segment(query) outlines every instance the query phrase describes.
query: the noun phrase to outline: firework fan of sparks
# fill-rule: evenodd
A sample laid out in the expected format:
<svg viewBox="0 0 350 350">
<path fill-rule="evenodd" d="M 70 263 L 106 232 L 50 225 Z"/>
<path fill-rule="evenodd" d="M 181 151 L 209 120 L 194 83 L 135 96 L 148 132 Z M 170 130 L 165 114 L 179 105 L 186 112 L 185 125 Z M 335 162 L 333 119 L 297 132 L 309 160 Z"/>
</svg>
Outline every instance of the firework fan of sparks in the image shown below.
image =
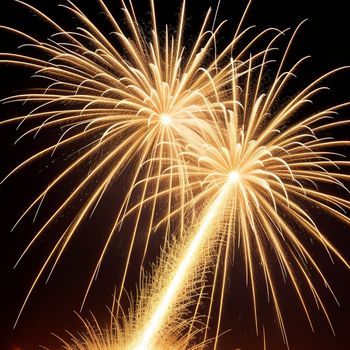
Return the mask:
<svg viewBox="0 0 350 350">
<path fill-rule="evenodd" d="M 223 263 L 222 280 L 220 284 L 220 315 L 222 311 L 225 286 L 227 282 L 230 262 L 241 257 L 246 268 L 246 282 L 251 288 L 256 327 L 258 333 L 258 320 L 256 283 L 259 273 L 264 274 L 268 296 L 273 302 L 279 324 L 284 340 L 288 346 L 286 331 L 272 267 L 277 263 L 284 281 L 294 287 L 312 329 L 313 327 L 308 304 L 304 296 L 304 286 L 309 289 L 317 307 L 323 311 L 332 329 L 332 323 L 311 275 L 319 279 L 337 300 L 318 262 L 308 249 L 311 240 L 321 245 L 330 257 L 336 257 L 349 268 L 349 264 L 322 232 L 315 217 L 315 208 L 349 226 L 350 220 L 347 213 L 350 208 L 349 191 L 343 183 L 350 180 L 347 170 L 350 163 L 337 149 L 349 146 L 349 140 L 336 140 L 326 135 L 329 130 L 347 125 L 350 121 L 337 118 L 339 109 L 347 107 L 348 102 L 310 113 L 307 108 L 316 94 L 328 89 L 320 85 L 321 81 L 339 70 L 334 70 L 318 78 L 281 106 L 281 97 L 290 80 L 295 78 L 295 71 L 304 59 L 299 60 L 288 72 L 283 70 L 284 62 L 294 35 L 291 40 L 276 70 L 272 84 L 264 86 L 262 80 L 270 66 L 266 62 L 271 51 L 267 50 L 259 69 L 251 70 L 242 78 L 233 72 L 231 86 L 231 108 L 226 102 L 220 111 L 213 111 L 213 120 L 217 121 L 208 134 L 203 131 L 203 144 L 190 143 L 184 153 L 190 186 L 202 188 L 187 205 L 197 206 L 197 201 L 206 203 L 220 196 L 224 191 L 223 203 L 216 215 L 223 217 L 223 222 L 217 229 L 222 231 L 223 243 L 218 250 L 216 267 Z M 219 271 L 215 269 L 214 286 L 210 300 L 214 303 L 215 288 L 217 288 Z M 338 187 L 340 195 L 330 194 L 329 187 Z M 212 308 L 210 304 L 208 323 Z M 220 327 L 220 317 L 217 333 Z"/>
<path fill-rule="evenodd" d="M 32 50 L 30 55 L 15 53 L 1 54 L 1 63 L 19 65 L 35 71 L 35 76 L 50 82 L 44 89 L 37 89 L 5 99 L 4 103 L 17 102 L 33 103 L 37 105 L 28 115 L 20 116 L 4 122 L 18 122 L 20 126 L 31 125 L 19 139 L 52 130 L 57 130 L 58 140 L 31 156 L 11 171 L 5 179 L 34 162 L 79 145 L 72 157 L 67 157 L 66 168 L 54 178 L 31 203 L 21 216 L 15 226 L 28 214 L 39 210 L 47 197 L 78 169 L 86 172 L 64 200 L 59 203 L 28 245 L 16 265 L 38 240 L 66 211 L 76 207 L 76 211 L 52 249 L 28 292 L 25 304 L 35 286 L 47 270 L 49 277 L 81 224 L 91 215 L 115 179 L 128 172 L 122 188 L 129 189 L 124 193 L 120 191 L 114 214 L 114 220 L 88 285 L 83 304 L 100 267 L 113 236 L 120 228 L 130 207 L 135 208 L 134 202 L 137 197 L 137 209 L 133 211 L 134 215 L 124 273 L 120 287 L 122 291 L 134 246 L 138 227 L 141 221 L 144 246 L 142 264 L 146 254 L 156 215 L 165 218 L 165 241 L 169 233 L 171 213 L 179 206 L 183 208 L 192 195 L 188 192 L 186 167 L 172 175 L 172 169 L 183 166 L 182 151 L 185 144 L 199 137 L 195 130 L 209 128 L 211 121 L 205 119 L 211 115 L 205 112 L 216 107 L 217 100 L 226 93 L 225 87 L 229 82 L 232 65 L 227 60 L 227 56 L 244 33 L 239 34 L 239 26 L 234 38 L 222 52 L 213 56 L 215 49 L 215 38 L 221 25 L 212 30 L 208 29 L 210 23 L 211 9 L 207 13 L 192 47 L 186 48 L 183 43 L 185 16 L 185 1 L 181 8 L 176 35 L 171 35 L 168 26 L 160 36 L 153 0 L 151 3 L 152 34 L 147 37 L 138 23 L 132 2 L 122 3 L 125 17 L 124 30 L 116 21 L 102 0 L 97 0 L 113 30 L 111 37 L 106 37 L 82 11 L 69 1 L 63 7 L 82 24 L 75 32 L 65 29 L 38 9 L 22 1 L 16 1 L 43 19 L 54 31 L 49 40 L 43 42 L 21 31 L 6 26 L 1 28 L 24 38 L 27 43 L 22 47 Z M 182 233 L 185 223 L 185 212 L 177 211 L 177 220 L 180 224 Z M 237 56 L 238 60 L 256 40 L 252 40 Z M 161 176 L 169 170 L 170 176 Z M 147 197 L 147 210 L 143 203 Z"/>
</svg>

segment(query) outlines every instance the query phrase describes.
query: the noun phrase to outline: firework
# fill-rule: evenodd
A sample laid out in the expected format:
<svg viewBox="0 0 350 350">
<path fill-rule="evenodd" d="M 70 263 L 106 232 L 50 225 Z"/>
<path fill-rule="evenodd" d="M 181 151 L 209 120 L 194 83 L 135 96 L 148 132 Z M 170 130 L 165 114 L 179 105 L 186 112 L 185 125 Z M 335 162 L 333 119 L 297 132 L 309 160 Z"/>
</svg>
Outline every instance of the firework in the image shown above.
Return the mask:
<svg viewBox="0 0 350 350">
<path fill-rule="evenodd" d="M 125 16 L 125 25 L 120 26 L 102 0 L 98 0 L 113 33 L 111 37 L 105 36 L 83 12 L 69 1 L 63 7 L 82 24 L 75 32 L 64 28 L 39 10 L 24 2 L 17 1 L 45 21 L 54 30 L 51 38 L 45 42 L 12 28 L 2 28 L 23 37 L 32 51 L 30 55 L 15 53 L 1 54 L 1 63 L 19 65 L 35 71 L 35 75 L 48 82 L 45 88 L 37 89 L 5 99 L 4 103 L 21 102 L 36 104 L 35 108 L 27 115 L 17 117 L 2 123 L 17 122 L 21 126 L 30 125 L 20 138 L 55 130 L 58 138 L 53 143 L 34 154 L 16 167 L 6 178 L 41 159 L 66 152 L 74 154 L 67 157 L 65 168 L 55 177 L 49 180 L 47 185 L 22 214 L 14 227 L 27 215 L 40 209 L 46 198 L 63 184 L 78 170 L 83 172 L 80 183 L 72 185 L 70 192 L 51 212 L 48 219 L 37 232 L 20 257 L 16 265 L 39 239 L 69 209 L 76 208 L 51 251 L 47 256 L 26 297 L 25 304 L 40 278 L 47 272 L 49 277 L 81 224 L 93 213 L 98 204 L 119 177 L 124 176 L 122 188 L 127 191 L 119 190 L 114 210 L 114 220 L 88 284 L 83 304 L 100 267 L 113 236 L 118 232 L 129 212 L 133 213 L 133 229 L 130 234 L 128 251 L 120 288 L 122 292 L 141 220 L 144 246 L 142 265 L 146 255 L 152 230 L 156 219 L 165 218 L 165 242 L 169 236 L 171 219 L 175 210 L 180 236 L 184 229 L 186 216 L 191 222 L 191 214 L 176 210 L 179 205 L 182 209 L 191 198 L 182 152 L 184 145 L 190 142 L 200 142 L 197 130 L 209 129 L 211 123 L 209 110 L 216 110 L 219 99 L 225 95 L 232 65 L 227 60 L 227 54 L 233 50 L 236 42 L 241 36 L 238 27 L 236 35 L 223 51 L 214 55 L 215 38 L 221 25 L 212 30 L 208 29 L 210 22 L 210 9 L 206 15 L 192 47 L 186 48 L 183 43 L 185 16 L 185 1 L 181 8 L 177 30 L 174 37 L 166 25 L 164 36 L 159 34 L 154 4 L 151 0 L 152 34 L 148 39 L 139 24 L 131 1 L 123 4 L 122 10 Z M 237 55 L 237 65 L 241 56 L 251 43 Z M 240 60 L 243 74 L 245 69 L 244 62 Z"/>
<path fill-rule="evenodd" d="M 184 275 L 191 274 L 191 266 L 200 256 L 203 249 L 197 242 L 221 231 L 222 243 L 217 246 L 216 261 L 214 273 L 214 284 L 211 295 L 207 323 L 208 330 L 216 291 L 220 291 L 218 320 L 214 349 L 217 349 L 225 287 L 228 278 L 230 261 L 241 255 L 246 269 L 246 284 L 251 286 L 256 332 L 259 328 L 257 304 L 256 277 L 260 273 L 264 275 L 268 297 L 272 300 L 283 339 L 288 346 L 287 335 L 271 265 L 278 263 L 283 280 L 292 285 L 313 330 L 309 307 L 303 292 L 305 286 L 309 289 L 317 306 L 322 310 L 332 329 L 332 324 L 324 304 L 311 276 L 313 271 L 336 298 L 317 261 L 307 249 L 310 240 L 321 245 L 331 257 L 335 256 L 349 268 L 349 264 L 321 231 L 313 217 L 314 207 L 348 225 L 350 220 L 345 214 L 350 208 L 350 201 L 344 197 L 329 193 L 329 186 L 338 187 L 345 195 L 349 192 L 342 182 L 350 180 L 350 176 L 343 172 L 350 164 L 336 149 L 340 147 L 348 147 L 350 142 L 346 140 L 335 140 L 324 135 L 330 129 L 349 124 L 347 120 L 338 120 L 336 111 L 349 105 L 345 103 L 312 113 L 305 108 L 316 94 L 325 89 L 319 83 L 339 70 L 335 70 L 315 80 L 282 106 L 279 101 L 301 60 L 288 71 L 283 70 L 286 52 L 277 68 L 272 83 L 266 87 L 261 83 L 269 66 L 267 62 L 270 51 L 268 47 L 258 70 L 249 69 L 247 75 L 239 77 L 233 72 L 231 84 L 231 109 L 225 102 L 220 110 L 211 111 L 215 122 L 207 135 L 202 131 L 203 143 L 190 142 L 183 156 L 186 161 L 189 186 L 193 186 L 193 199 L 187 205 L 201 207 L 211 202 L 212 209 L 202 214 L 203 229 L 194 229 L 189 238 L 192 244 L 187 244 L 184 259 L 178 267 L 178 272 Z M 177 292 L 181 290 L 181 281 L 176 287 L 172 280 L 167 290 L 175 299 Z M 219 272 L 218 267 L 223 264 L 222 281 L 218 281 Z M 214 228 L 210 226 L 212 220 L 222 222 Z M 171 305 L 171 301 L 166 293 L 163 300 Z M 155 314 L 160 313 L 164 307 L 161 303 Z"/>
<path fill-rule="evenodd" d="M 214 271 L 213 284 L 205 326 L 204 342 L 206 342 L 215 296 L 220 286 L 219 313 L 213 349 L 217 347 L 226 281 L 228 277 L 230 260 L 237 257 L 237 250 L 242 251 L 247 283 L 251 286 L 256 328 L 258 332 L 256 276 L 260 269 L 265 277 L 267 293 L 272 300 L 283 337 L 288 342 L 274 277 L 270 266 L 271 262 L 278 262 L 283 278 L 293 285 L 312 327 L 309 309 L 302 292 L 301 281 L 305 283 L 331 325 L 326 309 L 310 275 L 312 269 L 331 291 L 325 276 L 307 248 L 306 240 L 310 238 L 323 246 L 328 254 L 336 256 L 348 267 L 347 262 L 317 226 L 310 209 L 313 205 L 347 224 L 350 220 L 343 212 L 350 207 L 349 200 L 326 192 L 329 184 L 347 190 L 342 182 L 350 178 L 339 171 L 349 165 L 334 148 L 348 146 L 349 141 L 336 141 L 323 135 L 328 129 L 345 125 L 346 121 L 333 120 L 337 110 L 348 105 L 347 103 L 310 114 L 305 107 L 318 92 L 325 89 L 318 84 L 335 70 L 313 82 L 282 106 L 283 92 L 303 59 L 285 72 L 284 65 L 294 34 L 269 85 L 264 82 L 274 44 L 283 33 L 278 31 L 265 50 L 245 58 L 254 42 L 270 30 L 261 33 L 232 58 L 232 51 L 244 32 L 240 33 L 240 24 L 233 39 L 221 53 L 216 53 L 216 30 L 208 30 L 210 10 L 192 47 L 187 51 L 183 43 L 183 31 L 185 20 L 185 2 L 182 7 L 176 36 L 172 36 L 167 26 L 163 37 L 159 32 L 154 4 L 151 0 L 152 33 L 150 39 L 143 34 L 131 2 L 122 5 L 126 21 L 125 30 L 118 24 L 103 1 L 98 0 L 114 32 L 112 38 L 107 37 L 69 0 L 66 7 L 83 25 L 74 32 L 65 29 L 37 9 L 20 1 L 52 26 L 55 34 L 45 43 L 12 28 L 4 28 L 26 38 L 31 49 L 37 50 L 38 57 L 3 53 L 2 63 L 22 65 L 35 71 L 36 75 L 50 81 L 44 89 L 10 97 L 4 102 L 29 102 L 38 105 L 28 114 L 5 122 L 35 123 L 22 136 L 36 135 L 47 130 L 59 130 L 58 140 L 19 165 L 8 176 L 43 157 L 79 144 L 79 148 L 61 174 L 54 178 L 32 202 L 17 222 L 43 204 L 46 195 L 55 190 L 76 170 L 88 169 L 83 178 L 57 206 L 26 248 L 19 261 L 70 205 L 82 199 L 81 204 L 46 259 L 27 295 L 19 316 L 39 279 L 49 270 L 49 277 L 80 225 L 94 210 L 113 182 L 126 173 L 125 193 L 118 194 L 122 204 L 115 206 L 112 226 L 89 282 L 83 303 L 114 235 L 129 216 L 133 220 L 125 266 L 117 300 L 116 320 L 120 311 L 120 301 L 137 234 L 141 224 L 145 242 L 142 263 L 146 255 L 151 234 L 154 228 L 163 225 L 166 243 L 170 235 L 172 219 L 178 220 L 180 237 L 188 224 L 192 231 L 170 249 L 175 257 L 167 271 L 157 267 L 150 283 L 143 285 L 134 310 L 130 311 L 125 323 L 111 322 L 115 330 L 93 332 L 94 325 L 87 323 L 88 334 L 84 341 L 98 346 L 105 338 L 134 349 L 180 345 L 185 348 L 192 338 L 191 325 L 188 338 L 183 341 L 180 335 L 196 319 L 182 314 L 182 291 L 192 290 L 199 283 L 198 295 L 188 297 L 197 312 L 207 285 L 202 277 L 209 269 Z M 222 263 L 224 268 L 219 282 L 219 268 Z M 80 195 L 86 192 L 90 193 L 85 199 Z M 216 254 L 205 255 L 214 249 Z M 202 217 L 195 221 L 198 212 Z"/>
</svg>

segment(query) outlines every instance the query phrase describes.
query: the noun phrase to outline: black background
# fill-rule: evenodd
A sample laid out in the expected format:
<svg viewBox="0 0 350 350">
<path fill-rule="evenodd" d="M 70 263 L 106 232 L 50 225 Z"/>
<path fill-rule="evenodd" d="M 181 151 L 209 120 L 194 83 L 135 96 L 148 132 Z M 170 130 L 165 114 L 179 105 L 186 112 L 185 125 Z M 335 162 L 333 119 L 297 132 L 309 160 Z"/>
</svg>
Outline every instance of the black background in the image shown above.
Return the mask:
<svg viewBox="0 0 350 350">
<path fill-rule="evenodd" d="M 60 343 L 51 333 L 63 336 L 66 329 L 73 332 L 81 330 L 81 323 L 72 312 L 79 309 L 83 293 L 96 256 L 95 249 L 104 233 L 108 212 L 102 207 L 96 218 L 81 228 L 77 237 L 69 248 L 48 284 L 41 282 L 35 290 L 15 331 L 12 327 L 30 284 L 39 269 L 52 241 L 46 235 L 14 271 L 12 267 L 39 225 L 31 223 L 31 217 L 25 220 L 14 232 L 10 233 L 11 227 L 26 206 L 48 178 L 65 164 L 57 160 L 58 165 L 54 164 L 46 168 L 47 163 L 36 163 L 0 186 L 1 220 L 1 254 L 0 349 L 37 349 L 39 344 L 56 349 Z M 349 40 L 350 36 L 349 17 L 350 6 L 347 1 L 326 1 L 306 0 L 283 1 L 271 0 L 257 1 L 252 4 L 243 27 L 253 24 L 257 26 L 256 33 L 267 27 L 294 28 L 305 18 L 309 19 L 298 34 L 289 57 L 291 63 L 306 55 L 312 56 L 298 73 L 300 84 L 306 83 L 335 67 L 350 64 Z M 339 261 L 332 265 L 325 252 L 320 253 L 313 247 L 313 253 L 319 260 L 341 304 L 339 309 L 326 292 L 322 292 L 337 334 L 333 336 L 322 314 L 313 305 L 311 314 L 315 324 L 315 333 L 311 331 L 294 294 L 288 285 L 280 287 L 280 292 L 291 349 L 299 350 L 314 349 L 350 349 L 349 331 L 350 317 L 350 273 Z M 262 337 L 255 334 L 251 307 L 249 307 L 249 290 L 242 282 L 236 283 L 242 273 L 239 266 L 234 266 L 229 285 L 233 292 L 226 297 L 223 329 L 233 329 L 222 337 L 219 349 L 226 350 L 238 348 L 248 350 L 262 349 Z M 91 309 L 102 323 L 109 318 L 105 305 L 110 305 L 114 286 L 118 278 L 118 252 L 123 248 L 121 242 L 116 242 L 112 247 L 86 305 L 83 316 Z M 42 147 L 42 143 L 29 138 L 14 147 L 13 142 L 20 134 L 13 125 L 0 126 L 1 147 L 0 152 L 0 177 L 2 178 L 19 162 Z M 43 39 L 52 33 L 41 21 L 13 1 L 2 0 L 0 6 L 0 23 L 24 30 Z M 0 70 L 1 98 L 36 84 L 25 69 L 1 65 Z M 245 6 L 245 1 L 222 0 L 218 21 L 228 19 L 220 37 L 219 45 L 232 36 Z M 331 91 L 320 99 L 318 103 L 334 104 L 349 99 L 350 74 L 344 71 L 328 81 Z M 324 230 L 344 255 L 350 261 L 350 242 L 349 229 L 326 218 L 321 218 Z M 271 307 L 262 301 L 259 312 L 265 325 L 268 349 L 276 350 L 284 348 Z M 196 32 L 203 18 L 204 12 L 209 6 L 215 7 L 216 1 L 200 1 L 188 0 L 186 38 Z M 168 23 L 175 24 L 180 4 L 176 1 L 158 1 L 156 3 L 160 24 Z M 71 28 L 76 24 L 66 12 L 57 9 L 57 1 L 44 2 L 29 1 Z M 93 0 L 75 1 L 93 20 L 103 27 L 98 5 Z M 14 51 L 21 42 L 11 35 L 1 32 L 1 51 Z M 1 106 L 0 118 L 3 120 L 26 111 L 26 106 L 7 106 Z M 142 24 L 148 24 L 148 1 L 135 0 L 134 4 Z M 107 1 L 116 16 L 120 16 L 118 0 Z M 348 138 L 349 128 L 338 131 L 338 137 Z M 116 199 L 110 195 L 105 201 L 104 206 Z M 58 222 L 52 234 L 59 233 L 60 226 Z M 45 208 L 40 214 L 45 218 Z"/>
</svg>

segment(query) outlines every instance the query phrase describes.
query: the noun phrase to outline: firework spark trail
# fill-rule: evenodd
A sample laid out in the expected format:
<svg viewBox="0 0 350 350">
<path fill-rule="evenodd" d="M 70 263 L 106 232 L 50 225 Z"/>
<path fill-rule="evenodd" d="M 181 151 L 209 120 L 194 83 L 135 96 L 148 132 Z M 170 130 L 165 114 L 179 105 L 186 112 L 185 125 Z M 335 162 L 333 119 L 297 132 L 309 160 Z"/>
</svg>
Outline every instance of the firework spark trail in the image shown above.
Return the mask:
<svg viewBox="0 0 350 350">
<path fill-rule="evenodd" d="M 173 276 L 176 268 L 183 259 L 182 250 L 187 240 L 181 241 L 172 240 L 161 253 L 157 261 L 152 267 L 152 271 L 143 275 L 137 290 L 136 298 L 129 296 L 129 303 L 127 313 L 123 312 L 122 316 L 117 316 L 115 312 L 117 299 L 115 298 L 111 310 L 111 319 L 109 327 L 101 326 L 92 314 L 92 321 L 80 317 L 84 326 L 84 333 L 77 336 L 70 333 L 68 341 L 58 337 L 63 343 L 66 350 L 86 350 L 103 349 L 110 350 L 114 349 L 131 350 L 135 349 L 135 340 L 142 339 L 145 327 L 149 322 L 149 317 L 155 309 L 158 309 L 159 303 L 164 294 L 164 290 L 173 280 Z M 194 316 L 188 317 L 189 311 L 196 304 L 199 292 L 206 282 L 202 277 L 202 269 L 209 261 L 213 261 L 213 257 L 215 242 L 212 240 L 207 242 L 206 247 L 207 254 L 203 254 L 198 258 L 203 260 L 192 263 L 192 274 L 181 274 L 181 291 L 172 304 L 171 310 L 163 315 L 161 326 L 156 335 L 149 339 L 151 343 L 151 349 L 192 350 L 206 349 L 211 340 L 199 340 L 197 335 L 203 331 L 203 316 Z M 144 341 L 140 349 L 147 349 Z"/>
<path fill-rule="evenodd" d="M 138 340 L 132 350 L 147 350 L 154 349 L 154 339 L 161 329 L 165 318 L 169 316 L 173 307 L 174 302 L 176 301 L 179 290 L 183 288 L 184 283 L 193 270 L 193 266 L 198 263 L 197 257 L 199 251 L 203 251 L 205 241 L 208 240 L 208 235 L 211 231 L 211 228 L 215 222 L 219 212 L 222 208 L 230 188 L 237 180 L 236 176 L 231 176 L 215 200 L 210 206 L 199 226 L 198 230 L 189 243 L 185 250 L 185 253 L 181 260 L 179 265 L 175 269 L 175 273 L 171 275 L 169 284 L 164 291 L 163 295 L 160 296 L 160 304 L 156 306 L 155 310 L 152 310 L 152 317 L 146 321 L 146 325 L 145 329 L 141 331 L 140 339 Z"/>
</svg>

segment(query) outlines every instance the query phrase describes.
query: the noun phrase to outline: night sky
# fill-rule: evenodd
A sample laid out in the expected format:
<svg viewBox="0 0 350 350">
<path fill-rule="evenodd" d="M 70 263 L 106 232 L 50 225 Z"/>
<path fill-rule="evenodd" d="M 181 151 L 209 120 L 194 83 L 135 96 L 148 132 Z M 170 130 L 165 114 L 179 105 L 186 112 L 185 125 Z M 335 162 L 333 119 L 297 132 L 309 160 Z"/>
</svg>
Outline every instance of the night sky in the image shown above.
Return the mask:
<svg viewBox="0 0 350 350">
<path fill-rule="evenodd" d="M 15 330 L 12 327 L 29 287 L 54 241 L 59 235 L 65 221 L 69 219 L 69 211 L 43 236 L 15 270 L 13 266 L 21 253 L 54 206 L 56 200 L 64 198 L 72 184 L 79 180 L 79 170 L 48 199 L 34 224 L 32 212 L 12 233 L 10 229 L 34 197 L 51 179 L 65 167 L 66 154 L 52 159 L 44 159 L 30 166 L 0 185 L 1 214 L 0 227 L 1 236 L 0 273 L 1 278 L 0 319 L 0 349 L 25 350 L 37 349 L 40 344 L 58 350 L 60 342 L 51 333 L 65 337 L 65 329 L 74 333 L 82 329 L 82 324 L 73 311 L 78 311 L 91 273 L 111 220 L 109 209 L 114 202 L 118 202 L 118 194 L 111 189 L 103 200 L 95 215 L 82 225 L 48 283 L 43 279 L 34 291 Z M 243 27 L 257 25 L 256 34 L 267 27 L 294 28 L 304 19 L 308 18 L 297 36 L 288 59 L 289 64 L 306 55 L 312 56 L 299 71 L 295 93 L 324 72 L 350 63 L 349 41 L 350 37 L 350 5 L 348 1 L 288 0 L 254 0 Z M 316 332 L 311 331 L 301 307 L 289 284 L 278 283 L 281 303 L 285 317 L 291 350 L 327 349 L 350 350 L 350 272 L 339 261 L 331 262 L 326 252 L 316 245 L 310 245 L 311 253 L 319 262 L 334 289 L 341 306 L 337 306 L 320 282 L 316 281 L 329 311 L 336 333 L 334 337 L 323 315 L 316 307 L 309 296 L 311 313 Z M 262 337 L 256 335 L 249 291 L 243 280 L 244 268 L 236 264 L 232 269 L 225 304 L 225 311 L 222 330 L 231 329 L 227 334 L 223 335 L 220 344 L 220 350 L 244 349 L 253 350 L 262 349 Z M 114 241 L 109 251 L 83 311 L 83 316 L 89 316 L 90 309 L 103 324 L 109 320 L 107 306 L 111 305 L 113 290 L 120 278 L 124 247 L 122 238 Z M 16 125 L 0 126 L 0 175 L 1 179 L 20 162 L 53 140 L 58 140 L 54 130 L 34 140 L 30 136 L 14 146 L 14 142 L 21 134 L 21 129 L 16 132 Z M 20 29 L 43 40 L 53 33 L 43 23 L 14 1 L 0 0 L 0 23 Z M 32 73 L 17 67 L 0 65 L 0 99 L 44 82 L 29 78 Z M 348 261 L 350 261 L 350 229 L 324 216 L 314 208 L 313 213 L 318 219 L 323 230 Z M 350 100 L 350 71 L 345 71 L 326 81 L 331 91 L 322 95 L 314 109 Z M 218 21 L 229 19 L 219 38 L 219 47 L 233 35 L 245 5 L 245 0 L 222 0 Z M 266 302 L 262 290 L 259 307 L 260 321 L 264 323 L 267 337 L 267 348 L 273 350 L 284 349 L 272 306 Z M 215 0 L 188 0 L 186 38 L 191 40 L 191 36 L 196 34 L 206 9 L 210 6 L 215 6 Z M 52 0 L 44 4 L 38 0 L 27 0 L 71 29 L 79 24 L 66 12 L 56 5 L 65 1 Z M 175 26 L 180 3 L 176 0 L 168 1 L 157 0 L 156 5 L 160 27 L 167 22 Z M 97 3 L 93 0 L 74 1 L 84 11 L 100 26 L 106 29 Z M 6 32 L 0 32 L 0 52 L 15 52 L 22 41 Z M 0 119 L 4 120 L 30 111 L 28 105 L 0 105 Z M 134 0 L 134 4 L 142 25 L 149 29 L 148 0 Z M 117 18 L 121 18 L 119 0 L 106 1 Z M 134 289 L 137 272 L 131 269 L 127 287 Z M 349 139 L 349 127 L 336 131 L 336 137 Z M 341 111 L 344 118 L 350 113 L 349 109 Z M 157 237 L 153 254 L 157 254 Z"/>
</svg>

